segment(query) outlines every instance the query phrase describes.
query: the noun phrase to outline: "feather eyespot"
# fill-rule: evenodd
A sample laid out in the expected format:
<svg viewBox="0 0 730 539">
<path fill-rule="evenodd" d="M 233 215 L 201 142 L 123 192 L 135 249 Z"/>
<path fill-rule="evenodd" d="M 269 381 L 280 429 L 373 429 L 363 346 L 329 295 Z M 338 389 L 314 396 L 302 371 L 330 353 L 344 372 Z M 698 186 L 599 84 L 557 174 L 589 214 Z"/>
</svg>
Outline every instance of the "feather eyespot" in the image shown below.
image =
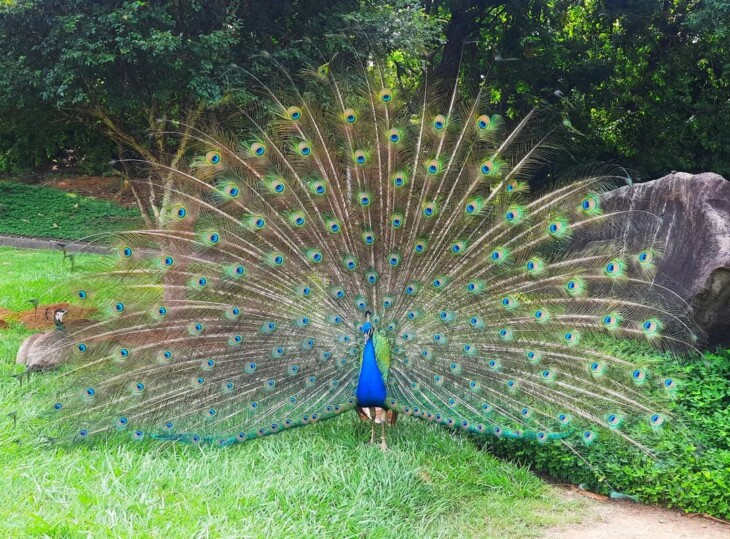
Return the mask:
<svg viewBox="0 0 730 539">
<path fill-rule="evenodd" d="M 654 254 L 650 251 L 643 251 L 637 256 L 639 263 L 643 266 L 650 266 L 653 262 L 654 258 Z"/>
<path fill-rule="evenodd" d="M 580 207 L 581 211 L 587 214 L 591 215 L 600 213 L 599 199 L 598 195 L 590 194 L 582 199 Z"/>
<path fill-rule="evenodd" d="M 358 195 L 358 202 L 361 206 L 366 207 L 370 205 L 372 200 L 371 196 L 367 193 L 363 192 Z"/>
<path fill-rule="evenodd" d="M 295 106 L 292 106 L 287 109 L 286 113 L 288 118 L 293 121 L 297 121 L 301 119 L 302 115 L 302 112 L 300 108 Z"/>
<path fill-rule="evenodd" d="M 350 108 L 343 110 L 343 116 L 342 116 L 344 120 L 347 124 L 354 124 L 357 120 L 357 114 L 355 110 Z"/>
<path fill-rule="evenodd" d="M 646 320 L 642 324 L 642 329 L 644 333 L 647 337 L 651 337 L 656 335 L 660 328 L 660 323 L 658 319 L 654 318 Z"/>
<path fill-rule="evenodd" d="M 601 375 L 604 373 L 605 367 L 603 363 L 597 361 L 593 361 L 589 366 L 590 373 L 596 375 Z"/>
<path fill-rule="evenodd" d="M 429 175 L 433 175 L 438 174 L 441 170 L 441 166 L 442 168 L 441 162 L 437 159 L 432 159 L 426 163 L 426 169 Z"/>
<path fill-rule="evenodd" d="M 465 212 L 470 215 L 474 215 L 480 212 L 482 204 L 479 200 L 474 199 L 467 202 L 465 208 Z"/>
<path fill-rule="evenodd" d="M 646 379 L 646 371 L 643 369 L 635 369 L 632 373 L 632 378 L 635 382 L 639 384 L 644 382 Z"/>
<path fill-rule="evenodd" d="M 310 144 L 305 141 L 302 141 L 297 144 L 296 149 L 297 153 L 302 156 L 307 157 L 312 154 L 312 149 L 310 145 Z"/>
<path fill-rule="evenodd" d="M 604 315 L 602 319 L 602 323 L 606 328 L 611 329 L 615 329 L 619 327 L 621 319 L 618 314 L 614 313 L 609 313 Z"/>
<path fill-rule="evenodd" d="M 432 126 L 433 126 L 435 130 L 440 131 L 444 129 L 447 125 L 447 119 L 444 115 L 440 114 L 433 118 Z"/>
<path fill-rule="evenodd" d="M 365 151 L 361 150 L 356 150 L 353 155 L 353 159 L 357 165 L 363 165 L 367 162 L 368 158 L 368 157 Z"/>
<path fill-rule="evenodd" d="M 234 185 L 226 185 L 224 189 L 223 190 L 224 192 L 228 197 L 235 198 L 240 194 L 240 191 L 238 187 Z"/>
<path fill-rule="evenodd" d="M 484 160 L 480 165 L 479 170 L 481 174 L 486 176 L 491 174 L 494 170 L 494 162 L 491 160 Z"/>
<path fill-rule="evenodd" d="M 615 259 L 606 264 L 605 269 L 605 274 L 610 277 L 617 277 L 621 275 L 624 265 L 622 261 L 618 259 Z"/>
<path fill-rule="evenodd" d="M 482 131 L 486 130 L 490 125 L 491 124 L 491 120 L 489 116 L 487 115 L 481 115 L 476 118 L 476 124 L 478 129 Z"/>
<path fill-rule="evenodd" d="M 206 162 L 210 165 L 215 165 L 213 166 L 220 164 L 221 160 L 221 154 L 217 151 L 210 151 L 206 154 L 205 158 Z"/>
<path fill-rule="evenodd" d="M 250 150 L 252 155 L 256 157 L 261 157 L 265 155 L 266 151 L 266 146 L 263 144 L 257 142 L 252 144 Z"/>
</svg>

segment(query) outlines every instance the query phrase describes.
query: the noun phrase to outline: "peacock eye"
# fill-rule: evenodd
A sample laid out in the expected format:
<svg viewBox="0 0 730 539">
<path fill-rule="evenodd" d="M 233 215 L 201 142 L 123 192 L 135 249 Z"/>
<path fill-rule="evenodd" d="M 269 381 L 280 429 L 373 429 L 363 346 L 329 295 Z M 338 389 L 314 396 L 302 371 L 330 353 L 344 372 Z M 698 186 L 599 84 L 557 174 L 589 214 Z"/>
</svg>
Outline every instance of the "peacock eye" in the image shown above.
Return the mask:
<svg viewBox="0 0 730 539">
<path fill-rule="evenodd" d="M 216 165 L 220 163 L 221 161 L 221 154 L 217 151 L 211 151 L 206 154 L 205 158 L 207 163 L 211 165 Z"/>
<path fill-rule="evenodd" d="M 287 108 L 287 114 L 288 118 L 294 121 L 296 121 L 300 120 L 302 116 L 302 112 L 300 108 L 295 106 L 294 106 Z"/>
<path fill-rule="evenodd" d="M 435 130 L 440 131 L 444 129 L 446 127 L 447 121 L 446 117 L 440 114 L 433 119 L 433 123 L 432 124 Z"/>
<path fill-rule="evenodd" d="M 489 116 L 485 115 L 481 115 L 476 119 L 476 123 L 479 130 L 485 130 L 490 126 L 491 122 L 491 120 Z"/>
<path fill-rule="evenodd" d="M 303 141 L 297 144 L 296 148 L 297 152 L 302 156 L 306 157 L 310 155 L 312 151 L 312 149 L 308 142 Z"/>
<path fill-rule="evenodd" d="M 260 143 L 255 143 L 251 145 L 251 152 L 254 156 L 258 157 L 261 157 L 265 155 L 266 151 L 266 146 Z"/>
</svg>

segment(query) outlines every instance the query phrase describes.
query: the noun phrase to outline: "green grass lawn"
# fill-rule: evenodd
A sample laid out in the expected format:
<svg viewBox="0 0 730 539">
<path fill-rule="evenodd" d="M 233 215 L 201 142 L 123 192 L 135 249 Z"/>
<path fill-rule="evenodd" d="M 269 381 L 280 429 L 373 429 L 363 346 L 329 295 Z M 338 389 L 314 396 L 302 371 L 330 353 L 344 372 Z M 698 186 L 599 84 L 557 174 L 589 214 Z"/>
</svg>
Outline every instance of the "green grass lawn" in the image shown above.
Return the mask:
<svg viewBox="0 0 730 539">
<path fill-rule="evenodd" d="M 113 232 L 143 227 L 137 207 L 123 207 L 114 202 L 75 194 L 43 185 L 28 185 L 12 182 L 0 182 L 0 233 L 45 237 L 63 239 L 75 239 L 90 238 L 99 233 Z"/>
<path fill-rule="evenodd" d="M 45 403 L 41 394 L 54 388 L 54 373 L 36 374 L 22 387 L 11 375 L 23 370 L 14 364 L 16 348 L 30 332 L 16 325 L 0 331 L 0 525 L 1 537 L 368 537 L 428 538 L 437 537 L 538 537 L 541 527 L 579 519 L 583 505 L 568 501 L 524 468 L 494 458 L 465 436 L 455 435 L 440 427 L 404 417 L 388 432 L 391 451 L 385 453 L 366 444 L 370 428 L 351 413 L 323 423 L 223 449 L 214 447 L 111 440 L 68 448 L 36 444 L 23 423 L 24 414 Z M 28 297 L 41 297 L 43 303 L 65 300 L 67 291 L 61 285 L 45 297 L 43 291 L 69 277 L 69 266 L 58 252 L 24 251 L 0 248 L 0 306 L 14 310 L 29 308 Z M 97 263 L 92 257 L 80 259 L 77 265 Z M 6 414 L 17 410 L 17 426 Z"/>
</svg>

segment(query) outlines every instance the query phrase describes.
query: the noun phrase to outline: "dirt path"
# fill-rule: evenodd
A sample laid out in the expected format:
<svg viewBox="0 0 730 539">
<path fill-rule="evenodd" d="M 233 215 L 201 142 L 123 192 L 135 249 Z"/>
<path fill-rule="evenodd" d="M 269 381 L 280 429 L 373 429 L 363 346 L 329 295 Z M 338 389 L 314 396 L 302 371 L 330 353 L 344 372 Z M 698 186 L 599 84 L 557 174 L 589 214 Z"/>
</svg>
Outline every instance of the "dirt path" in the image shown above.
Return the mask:
<svg viewBox="0 0 730 539">
<path fill-rule="evenodd" d="M 559 489 L 560 495 L 570 499 L 581 499 L 585 501 L 586 509 L 586 516 L 581 523 L 551 528 L 542 536 L 546 539 L 679 539 L 683 538 L 702 539 L 730 539 L 730 524 L 724 524 L 698 516 L 689 516 L 681 512 L 633 503 L 629 501 L 597 500 L 586 498 L 576 492 Z"/>
<path fill-rule="evenodd" d="M 63 245 L 68 253 L 83 253 L 108 254 L 110 250 L 102 246 L 96 245 L 92 245 L 82 242 L 71 240 L 52 239 L 46 238 L 21 236 L 5 234 L 0 234 L 0 246 L 6 246 L 27 249 L 37 249 L 60 250 Z"/>
</svg>

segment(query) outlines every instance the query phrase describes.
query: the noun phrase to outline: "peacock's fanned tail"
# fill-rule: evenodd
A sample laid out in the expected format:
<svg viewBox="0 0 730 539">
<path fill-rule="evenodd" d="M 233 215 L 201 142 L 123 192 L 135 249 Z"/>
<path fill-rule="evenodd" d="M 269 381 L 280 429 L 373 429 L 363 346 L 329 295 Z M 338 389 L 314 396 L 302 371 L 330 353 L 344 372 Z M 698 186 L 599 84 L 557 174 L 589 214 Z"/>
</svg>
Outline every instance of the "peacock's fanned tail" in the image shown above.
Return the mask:
<svg viewBox="0 0 730 539">
<path fill-rule="evenodd" d="M 596 167 L 579 171 L 550 189 L 530 194 L 528 182 L 561 145 L 562 132 L 547 109 L 537 109 L 509 128 L 490 108 L 484 88 L 471 95 L 426 84 L 413 100 L 406 101 L 394 89 L 390 75 L 377 68 L 342 67 L 341 79 L 327 66 L 307 73 L 302 94 L 282 69 L 283 91 L 262 86 L 261 105 L 242 114 L 245 126 L 210 132 L 194 131 L 200 155 L 178 170 L 150 165 L 150 174 L 166 179 L 164 227 L 115 235 L 116 267 L 78 281 L 77 301 L 101 305 L 109 313 L 80 330 L 69 325 L 64 345 L 74 360 L 55 383 L 68 389 L 47 404 L 47 435 L 53 440 L 77 440 L 119 430 L 138 438 L 234 443 L 315 422 L 355 408 L 364 315 L 370 309 L 380 339 L 391 341 L 387 407 L 406 414 L 477 433 L 549 440 L 574 435 L 589 443 L 603 427 L 637 443 L 619 427 L 627 421 L 640 421 L 656 429 L 669 420 L 655 394 L 672 390 L 676 382 L 654 376 L 650 365 L 639 365 L 602 351 L 599 336 L 645 340 L 665 351 L 686 350 L 694 339 L 684 303 L 652 280 L 661 247 L 653 242 L 659 219 L 651 214 L 603 211 L 600 194 L 628 178 L 619 167 Z"/>
</svg>

